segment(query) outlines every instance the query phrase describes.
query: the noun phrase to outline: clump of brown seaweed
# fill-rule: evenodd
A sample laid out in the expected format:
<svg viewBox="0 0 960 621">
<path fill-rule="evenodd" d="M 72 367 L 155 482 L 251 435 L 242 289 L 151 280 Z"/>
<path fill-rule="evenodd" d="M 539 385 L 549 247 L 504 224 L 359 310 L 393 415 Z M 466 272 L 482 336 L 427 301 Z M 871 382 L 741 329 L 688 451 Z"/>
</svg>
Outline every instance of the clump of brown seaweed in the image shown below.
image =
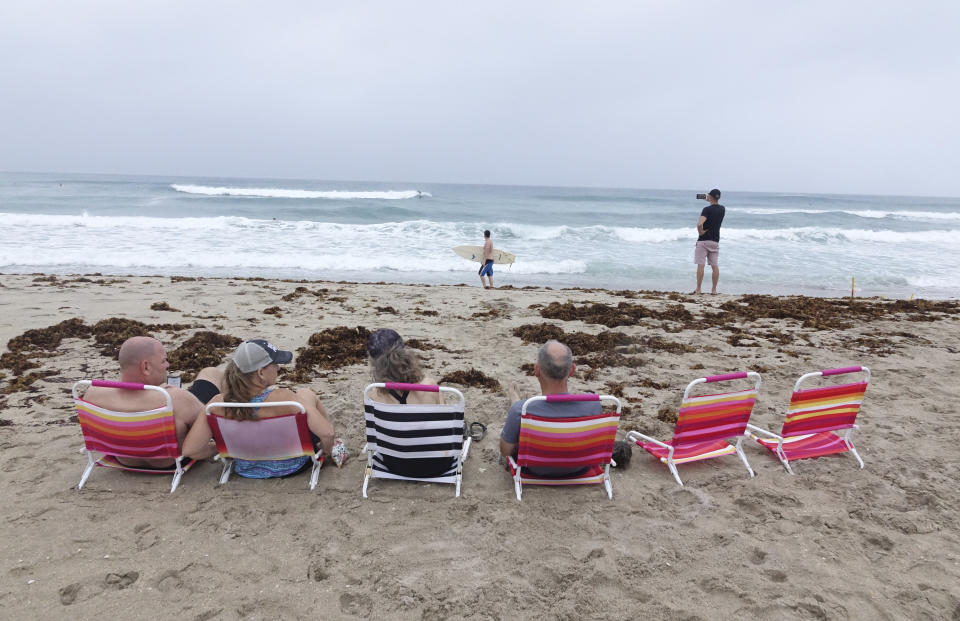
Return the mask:
<svg viewBox="0 0 960 621">
<path fill-rule="evenodd" d="M 192 381 L 195 376 L 202 368 L 220 365 L 227 353 L 241 343 L 241 339 L 230 335 L 225 335 L 210 331 L 198 331 L 177 348 L 168 354 L 169 367 L 182 373 L 182 382 Z"/>
<path fill-rule="evenodd" d="M 465 386 L 470 386 L 492 391 L 500 390 L 501 386 L 497 380 L 486 375 L 475 368 L 471 368 L 467 371 L 457 371 L 444 375 L 440 381 L 443 384 L 453 383 Z"/>
</svg>

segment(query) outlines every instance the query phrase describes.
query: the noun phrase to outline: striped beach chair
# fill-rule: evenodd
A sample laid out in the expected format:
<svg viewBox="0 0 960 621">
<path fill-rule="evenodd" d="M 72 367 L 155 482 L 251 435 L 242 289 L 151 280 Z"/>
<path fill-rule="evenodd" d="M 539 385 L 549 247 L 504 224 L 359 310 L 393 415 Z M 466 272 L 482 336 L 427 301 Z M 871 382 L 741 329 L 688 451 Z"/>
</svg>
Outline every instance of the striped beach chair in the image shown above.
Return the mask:
<svg viewBox="0 0 960 621">
<path fill-rule="evenodd" d="M 195 461 L 185 458 L 180 454 L 174 419 L 172 402 L 168 392 L 161 387 L 134 383 L 99 380 L 82 380 L 74 384 L 72 392 L 79 422 L 83 436 L 88 462 L 76 489 L 81 490 L 96 465 L 123 470 L 153 474 L 173 474 L 171 493 L 175 491 L 183 474 L 192 467 Z M 84 400 L 81 396 L 90 386 L 128 390 L 151 390 L 161 393 L 165 399 L 165 405 L 148 411 L 136 412 L 119 412 L 106 409 Z M 175 459 L 175 467 L 165 468 L 133 467 L 122 464 L 117 457 L 135 459 Z M 94 452 L 103 454 L 100 459 L 94 460 Z"/>
<path fill-rule="evenodd" d="M 860 429 L 855 423 L 870 377 L 870 371 L 867 367 L 853 366 L 807 373 L 797 380 L 790 401 L 784 424 L 779 435 L 752 425 L 748 425 L 750 437 L 776 455 L 789 473 L 794 474 L 789 462 L 800 459 L 811 458 L 850 451 L 863 469 L 864 465 L 850 438 L 853 429 Z M 800 388 L 804 381 L 818 377 L 828 377 L 863 372 L 862 380 L 851 383 L 805 389 Z M 846 430 L 842 436 L 834 432 Z"/>
<path fill-rule="evenodd" d="M 685 390 L 673 436 L 668 442 L 660 441 L 633 430 L 627 434 L 628 440 L 632 441 L 667 465 L 679 485 L 683 485 L 677 470 L 676 465 L 737 453 L 752 478 L 754 473 L 742 449 L 742 442 L 751 413 L 757 400 L 761 383 L 761 376 L 755 372 L 738 372 L 727 374 L 698 378 L 689 383 Z M 733 381 L 741 379 L 756 380 L 753 388 L 731 392 L 694 396 L 690 395 L 692 388 L 698 384 Z M 736 438 L 736 443 L 731 445 L 728 440 Z"/>
<path fill-rule="evenodd" d="M 561 394 L 533 396 L 522 405 L 517 459 L 507 458 L 514 482 L 517 499 L 522 500 L 522 485 L 568 485 L 603 484 L 610 499 L 612 499 L 612 485 L 609 473 L 613 449 L 621 412 L 621 402 L 614 396 L 591 394 Z M 564 418 L 533 415 L 527 411 L 530 404 L 541 400 L 562 407 L 567 402 L 613 402 L 617 411 L 589 416 Z M 532 467 L 577 468 L 582 470 L 573 475 L 551 477 L 535 475 L 528 470 Z"/>
<path fill-rule="evenodd" d="M 366 387 L 363 394 L 367 442 L 362 451 L 369 454 L 361 494 L 366 498 L 370 479 L 375 478 L 455 484 L 455 496 L 460 497 L 463 464 L 467 457 L 471 440 L 464 437 L 465 398 L 461 392 L 453 388 L 431 385 L 396 383 L 373 383 Z M 457 404 L 386 404 L 373 401 L 370 397 L 370 391 L 379 388 L 384 390 L 435 392 L 453 395 L 457 398 Z M 432 472 L 435 476 L 420 476 L 425 472 Z"/>
<path fill-rule="evenodd" d="M 232 471 L 234 460 L 257 461 L 268 461 L 283 460 L 306 456 L 310 457 L 312 464 L 309 486 L 312 491 L 316 488 L 319 473 L 324 461 L 323 449 L 315 450 L 311 436 L 304 407 L 296 401 L 278 401 L 253 403 L 219 402 L 208 404 L 205 409 L 207 420 L 218 451 L 217 459 L 224 463 L 219 482 L 220 486 L 226 484 Z M 294 413 L 255 420 L 234 420 L 211 413 L 212 407 L 229 407 L 258 409 L 274 407 L 298 410 Z"/>
</svg>

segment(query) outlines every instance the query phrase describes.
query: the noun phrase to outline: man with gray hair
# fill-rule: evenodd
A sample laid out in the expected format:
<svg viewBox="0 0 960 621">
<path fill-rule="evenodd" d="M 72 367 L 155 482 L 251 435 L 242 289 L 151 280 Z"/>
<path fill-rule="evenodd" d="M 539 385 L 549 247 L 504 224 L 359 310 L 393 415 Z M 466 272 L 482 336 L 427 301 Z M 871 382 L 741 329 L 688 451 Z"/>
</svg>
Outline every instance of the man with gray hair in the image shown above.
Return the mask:
<svg viewBox="0 0 960 621">
<path fill-rule="evenodd" d="M 568 346 L 555 340 L 550 340 L 540 348 L 534 370 L 534 374 L 540 385 L 542 395 L 561 394 L 568 394 L 568 380 L 576 371 L 571 350 Z M 552 403 L 541 401 L 534 401 L 528 408 L 527 413 L 550 418 L 571 418 L 596 415 L 602 413 L 602 405 L 599 401 Z M 522 407 L 525 399 L 515 385 L 510 387 L 510 396 L 513 401 L 500 437 L 500 452 L 505 457 L 510 456 L 516 459 L 518 450 Z M 531 468 L 531 473 L 537 476 L 568 476 L 578 471 L 567 468 L 544 468 Z"/>
</svg>

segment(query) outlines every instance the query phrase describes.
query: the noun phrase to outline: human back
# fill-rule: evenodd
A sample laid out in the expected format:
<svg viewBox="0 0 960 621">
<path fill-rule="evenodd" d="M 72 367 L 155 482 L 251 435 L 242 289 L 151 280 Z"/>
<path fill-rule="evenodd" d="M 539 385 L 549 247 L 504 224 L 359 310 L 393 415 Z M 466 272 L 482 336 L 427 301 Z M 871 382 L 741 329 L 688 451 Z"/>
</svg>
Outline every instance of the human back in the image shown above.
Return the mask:
<svg viewBox="0 0 960 621">
<path fill-rule="evenodd" d="M 702 208 L 701 216 L 705 218 L 703 225 L 704 233 L 698 237 L 698 241 L 710 241 L 719 242 L 720 238 L 720 230 L 725 214 L 725 207 L 718 203 L 714 203 Z"/>
</svg>

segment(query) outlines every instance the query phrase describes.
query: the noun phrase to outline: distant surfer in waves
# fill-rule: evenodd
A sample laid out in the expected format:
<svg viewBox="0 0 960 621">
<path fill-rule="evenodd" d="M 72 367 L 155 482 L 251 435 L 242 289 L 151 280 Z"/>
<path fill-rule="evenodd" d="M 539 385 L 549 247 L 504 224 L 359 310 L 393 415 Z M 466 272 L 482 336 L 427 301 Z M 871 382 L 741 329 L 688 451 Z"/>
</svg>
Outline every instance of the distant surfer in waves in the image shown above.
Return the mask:
<svg viewBox="0 0 960 621">
<path fill-rule="evenodd" d="M 484 230 L 484 236 L 485 240 L 483 246 L 484 263 L 479 271 L 480 280 L 484 288 L 494 288 L 493 281 L 493 248 L 490 230 Z M 485 275 L 489 280 L 489 286 L 484 280 Z"/>
<path fill-rule="evenodd" d="M 419 198 L 417 199 L 422 198 L 422 192 L 418 190 L 417 191 L 417 196 L 415 197 Z"/>
</svg>

